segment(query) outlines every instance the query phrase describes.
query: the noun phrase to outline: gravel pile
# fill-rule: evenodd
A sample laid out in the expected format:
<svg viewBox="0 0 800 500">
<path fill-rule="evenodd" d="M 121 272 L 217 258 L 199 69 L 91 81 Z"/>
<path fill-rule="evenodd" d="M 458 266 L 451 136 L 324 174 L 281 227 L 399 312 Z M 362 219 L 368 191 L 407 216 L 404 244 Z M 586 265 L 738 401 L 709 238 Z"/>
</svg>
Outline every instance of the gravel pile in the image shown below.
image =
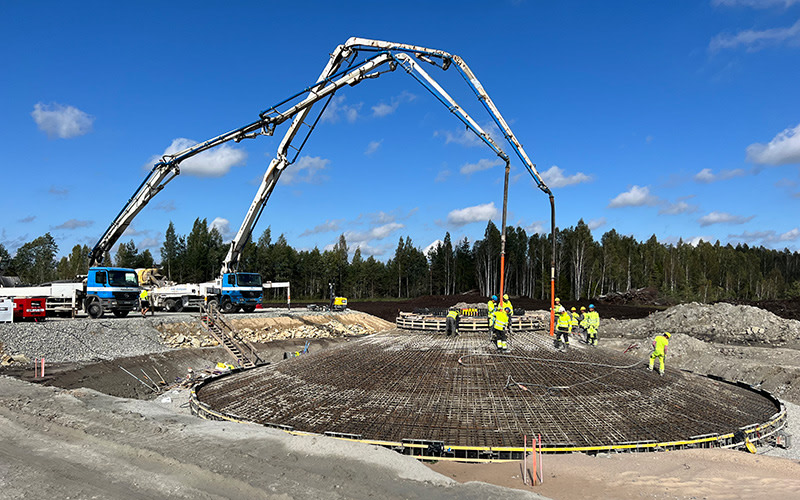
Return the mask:
<svg viewBox="0 0 800 500">
<path fill-rule="evenodd" d="M 130 317 L 123 319 L 95 320 L 87 319 L 53 320 L 37 323 L 0 323 L 0 341 L 6 354 L 23 354 L 32 359 L 44 357 L 47 362 L 59 362 L 105 360 L 166 351 L 170 348 L 162 344 L 159 332 L 151 320 Z"/>
<path fill-rule="evenodd" d="M 651 314 L 647 318 L 621 321 L 609 320 L 603 321 L 601 309 L 601 330 L 607 335 L 616 335 L 626 337 L 649 337 L 665 331 L 672 333 L 682 333 L 701 340 L 719 343 L 763 343 L 779 346 L 800 338 L 800 321 L 783 319 L 766 310 L 751 306 L 720 303 L 712 305 L 690 303 L 672 307 L 664 311 Z"/>
</svg>

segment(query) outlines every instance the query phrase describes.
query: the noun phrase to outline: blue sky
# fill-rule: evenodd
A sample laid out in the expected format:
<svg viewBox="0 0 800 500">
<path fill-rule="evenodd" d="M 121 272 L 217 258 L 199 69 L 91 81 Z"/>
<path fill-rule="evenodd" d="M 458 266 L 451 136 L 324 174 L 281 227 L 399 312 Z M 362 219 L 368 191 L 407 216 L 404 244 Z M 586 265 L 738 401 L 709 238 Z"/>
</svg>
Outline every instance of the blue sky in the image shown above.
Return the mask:
<svg viewBox="0 0 800 500">
<path fill-rule="evenodd" d="M 583 217 L 597 239 L 610 228 L 643 240 L 654 234 L 663 242 L 710 240 L 800 250 L 800 98 L 800 0 L 755 0 L 547 2 L 517 0 L 492 2 L 192 2 L 1 2 L 0 35 L 4 66 L 0 84 L 0 139 L 3 153 L 0 240 L 12 253 L 21 244 L 50 231 L 64 256 L 77 243 L 93 246 L 164 151 L 209 138 L 254 121 L 260 112 L 314 82 L 334 48 L 353 36 L 421 45 L 459 54 L 472 68 L 555 194 L 558 227 L 572 226 Z M 454 239 L 482 237 L 488 218 L 500 223 L 503 169 L 492 152 L 464 133 L 464 127 L 413 79 L 400 70 L 340 91 L 294 165 L 285 172 L 253 234 L 256 238 L 269 226 L 297 249 L 326 248 L 344 232 L 351 246 L 383 260 L 391 257 L 399 237 L 408 235 L 422 249 L 449 232 Z M 189 234 L 195 217 L 208 218 L 228 239 L 236 233 L 287 125 L 273 135 L 222 147 L 189 165 L 140 213 L 123 239 L 157 254 L 171 220 L 180 234 Z M 509 196 L 509 222 L 533 232 L 549 230 L 549 203 L 515 157 Z M 455 71 L 426 68 L 482 126 L 490 119 Z"/>
</svg>

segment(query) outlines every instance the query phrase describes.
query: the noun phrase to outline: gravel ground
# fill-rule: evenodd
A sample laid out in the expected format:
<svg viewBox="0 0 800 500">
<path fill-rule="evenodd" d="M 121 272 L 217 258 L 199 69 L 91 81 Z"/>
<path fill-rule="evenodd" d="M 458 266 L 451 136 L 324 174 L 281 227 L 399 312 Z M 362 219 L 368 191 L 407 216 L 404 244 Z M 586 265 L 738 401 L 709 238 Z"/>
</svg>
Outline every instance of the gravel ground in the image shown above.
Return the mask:
<svg viewBox="0 0 800 500">
<path fill-rule="evenodd" d="M 64 319 L 55 318 L 42 322 L 0 323 L 0 348 L 7 354 L 25 354 L 30 360 L 44 357 L 47 362 L 81 362 L 105 360 L 163 352 L 171 349 L 162 342 L 160 328 L 161 324 L 195 322 L 199 316 L 198 312 L 160 313 L 144 318 L 135 314 L 124 318 L 104 317 L 97 320 L 84 317 Z M 271 308 L 248 314 L 235 314 L 227 317 L 233 320 L 253 318 L 337 315 L 346 313 L 338 313 L 309 311 L 304 308 L 287 309 L 283 308 Z"/>
</svg>

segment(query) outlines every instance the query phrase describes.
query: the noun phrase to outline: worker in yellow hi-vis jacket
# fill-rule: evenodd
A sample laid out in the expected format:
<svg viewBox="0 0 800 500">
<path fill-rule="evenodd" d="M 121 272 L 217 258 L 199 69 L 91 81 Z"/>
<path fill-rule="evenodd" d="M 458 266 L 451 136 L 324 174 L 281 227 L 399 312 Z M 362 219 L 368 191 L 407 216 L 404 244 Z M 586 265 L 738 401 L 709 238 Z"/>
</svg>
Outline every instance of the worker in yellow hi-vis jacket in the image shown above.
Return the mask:
<svg viewBox="0 0 800 500">
<path fill-rule="evenodd" d="M 655 338 L 652 344 L 653 346 L 653 350 L 650 355 L 649 370 L 653 370 L 655 361 L 657 358 L 659 361 L 659 374 L 663 377 L 665 369 L 665 358 L 667 351 L 667 349 L 671 335 L 668 331 Z"/>
</svg>

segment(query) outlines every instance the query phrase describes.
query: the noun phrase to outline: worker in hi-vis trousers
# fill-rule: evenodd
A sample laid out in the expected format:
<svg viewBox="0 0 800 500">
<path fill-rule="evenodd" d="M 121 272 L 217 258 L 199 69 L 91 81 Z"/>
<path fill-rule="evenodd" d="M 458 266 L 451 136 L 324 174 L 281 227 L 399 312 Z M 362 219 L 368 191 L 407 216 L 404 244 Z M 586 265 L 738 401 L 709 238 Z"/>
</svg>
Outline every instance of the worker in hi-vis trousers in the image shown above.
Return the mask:
<svg viewBox="0 0 800 500">
<path fill-rule="evenodd" d="M 458 326 L 459 314 L 457 309 L 452 308 L 447 312 L 446 323 L 446 335 L 449 336 L 452 334 L 455 336 L 458 336 Z"/>
<path fill-rule="evenodd" d="M 495 319 L 493 329 L 497 350 L 508 351 L 506 330 L 509 322 L 509 318 L 508 314 L 510 311 L 509 307 L 501 309 L 499 308 L 494 311 Z"/>
<path fill-rule="evenodd" d="M 589 311 L 583 316 L 585 317 L 584 321 L 585 323 L 584 328 L 587 333 L 587 343 L 594 346 L 598 346 L 597 333 L 599 326 L 599 321 L 600 323 L 599 314 L 595 310 L 594 304 L 589 304 Z"/>
<path fill-rule="evenodd" d="M 649 370 L 653 370 L 656 357 L 659 361 L 659 374 L 663 377 L 665 369 L 665 358 L 667 351 L 667 349 L 671 335 L 669 332 L 665 332 L 665 333 L 656 337 L 653 342 L 653 350 L 650 355 Z"/>
<path fill-rule="evenodd" d="M 566 310 L 563 306 L 557 305 L 556 307 L 557 321 L 555 327 L 555 337 L 554 344 L 556 349 L 561 348 L 563 343 L 563 350 L 567 349 L 569 345 L 569 335 L 571 331 L 571 325 L 572 317 L 569 311 Z"/>
</svg>

